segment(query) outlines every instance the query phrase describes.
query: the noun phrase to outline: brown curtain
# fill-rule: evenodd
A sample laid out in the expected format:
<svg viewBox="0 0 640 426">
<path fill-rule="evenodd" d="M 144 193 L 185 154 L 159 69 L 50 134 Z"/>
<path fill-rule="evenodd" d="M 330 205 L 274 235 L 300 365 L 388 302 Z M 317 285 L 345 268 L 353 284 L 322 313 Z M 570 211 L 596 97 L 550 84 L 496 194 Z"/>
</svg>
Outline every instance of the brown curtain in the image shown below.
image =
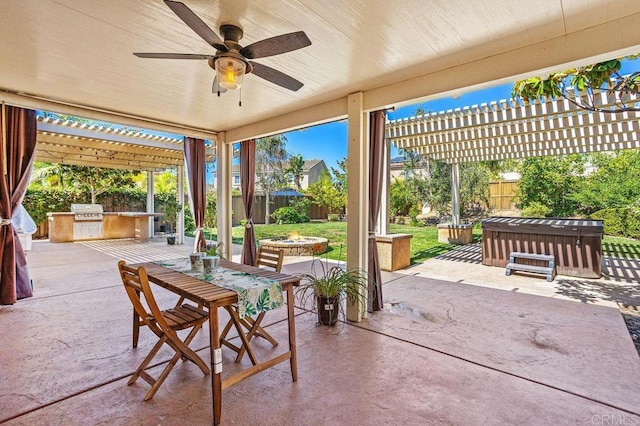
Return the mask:
<svg viewBox="0 0 640 426">
<path fill-rule="evenodd" d="M 382 289 L 382 284 L 377 247 L 375 236 L 375 230 L 377 225 L 377 221 L 381 205 L 383 177 L 383 161 L 386 161 L 385 151 L 386 147 L 384 138 L 386 114 L 386 110 L 375 111 L 370 113 L 370 141 L 369 164 L 369 197 L 370 205 L 368 229 L 369 233 L 369 252 L 368 267 L 370 279 L 369 283 L 368 312 L 379 311 L 383 308 Z"/>
<path fill-rule="evenodd" d="M 254 266 L 257 253 L 255 234 L 252 218 L 255 187 L 255 156 L 256 144 L 254 139 L 241 142 L 240 155 L 241 189 L 244 208 L 247 221 L 244 232 L 243 248 L 242 252 L 241 263 Z"/>
<path fill-rule="evenodd" d="M 204 251 L 206 246 L 206 242 L 203 230 L 205 219 L 206 200 L 205 163 L 205 144 L 203 139 L 184 137 L 184 152 L 187 172 L 188 186 L 190 196 L 192 211 L 196 228 L 195 235 L 194 247 L 193 251 Z"/>
<path fill-rule="evenodd" d="M 0 114 L 2 126 L 0 133 L 0 218 L 10 219 L 13 212 L 23 200 L 28 184 L 35 152 L 37 128 L 35 111 L 3 105 Z M 1 261 L 0 282 L 0 305 L 14 304 L 16 300 L 33 296 L 24 252 L 14 227 L 10 224 L 0 225 L 0 257 Z"/>
</svg>

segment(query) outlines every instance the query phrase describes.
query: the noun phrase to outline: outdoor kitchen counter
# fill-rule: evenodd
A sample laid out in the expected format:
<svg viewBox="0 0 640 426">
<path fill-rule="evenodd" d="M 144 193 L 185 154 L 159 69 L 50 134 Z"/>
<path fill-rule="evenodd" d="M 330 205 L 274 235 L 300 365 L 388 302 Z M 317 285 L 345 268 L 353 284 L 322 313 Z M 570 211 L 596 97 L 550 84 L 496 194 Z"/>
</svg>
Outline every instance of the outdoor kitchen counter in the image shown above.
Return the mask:
<svg viewBox="0 0 640 426">
<path fill-rule="evenodd" d="M 53 212 L 47 214 L 49 222 L 49 238 L 52 243 L 96 239 L 116 239 L 133 238 L 139 241 L 146 241 L 149 239 L 148 224 L 148 218 L 155 216 L 155 214 L 143 212 L 107 212 L 103 213 L 102 220 L 88 221 L 79 223 L 75 220 L 73 212 Z M 88 228 L 80 230 L 79 227 Z"/>
</svg>

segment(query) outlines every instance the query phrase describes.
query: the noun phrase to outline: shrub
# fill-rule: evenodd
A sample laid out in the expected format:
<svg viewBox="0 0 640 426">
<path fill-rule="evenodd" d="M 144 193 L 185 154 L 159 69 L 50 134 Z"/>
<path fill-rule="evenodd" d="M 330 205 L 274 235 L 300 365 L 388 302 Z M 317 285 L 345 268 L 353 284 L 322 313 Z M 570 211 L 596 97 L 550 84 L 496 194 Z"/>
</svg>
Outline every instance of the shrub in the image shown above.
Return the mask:
<svg viewBox="0 0 640 426">
<path fill-rule="evenodd" d="M 552 213 L 552 209 L 538 202 L 533 202 L 521 211 L 521 216 L 523 217 L 538 218 L 542 218 L 546 217 Z"/>
<path fill-rule="evenodd" d="M 328 214 L 328 221 L 332 222 L 336 222 L 340 220 L 340 218 L 339 214 Z"/>
<path fill-rule="evenodd" d="M 637 239 L 640 239 L 640 209 L 629 207 L 625 208 L 604 209 L 593 213 L 590 217 L 595 220 L 599 220 L 603 221 L 605 234 L 615 236 L 619 236 Z"/>
<path fill-rule="evenodd" d="M 307 222 L 310 220 L 308 216 L 300 213 L 293 207 L 281 207 L 271 214 L 277 224 L 291 224 Z"/>
<path fill-rule="evenodd" d="M 311 204 L 311 199 L 306 197 L 295 197 L 289 201 L 289 206 L 295 210 L 300 214 L 305 216 L 309 216 Z"/>
<path fill-rule="evenodd" d="M 420 222 L 417 220 L 417 216 L 419 215 L 421 211 L 419 207 L 415 204 L 410 207 L 409 211 L 410 223 L 411 226 L 420 226 Z"/>
</svg>

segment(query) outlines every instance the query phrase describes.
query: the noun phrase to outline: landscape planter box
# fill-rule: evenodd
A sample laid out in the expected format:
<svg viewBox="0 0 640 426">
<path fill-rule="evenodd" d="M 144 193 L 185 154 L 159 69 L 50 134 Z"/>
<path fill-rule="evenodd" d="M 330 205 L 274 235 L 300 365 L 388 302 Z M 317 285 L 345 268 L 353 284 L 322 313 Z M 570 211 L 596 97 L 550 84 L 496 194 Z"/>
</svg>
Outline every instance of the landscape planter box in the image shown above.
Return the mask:
<svg viewBox="0 0 640 426">
<path fill-rule="evenodd" d="M 390 234 L 386 235 L 376 235 L 376 241 L 380 266 L 380 269 L 386 271 L 393 271 L 405 268 L 410 265 L 410 241 L 413 235 L 409 234 Z"/>
<path fill-rule="evenodd" d="M 462 224 L 456 225 L 444 223 L 444 224 L 437 224 L 438 232 L 438 241 L 443 243 L 454 244 L 460 244 L 462 245 L 471 243 L 473 240 L 473 224 Z"/>
<path fill-rule="evenodd" d="M 518 252 L 554 255 L 557 274 L 587 278 L 601 278 L 601 266 L 603 227 L 602 221 L 566 219 L 542 219 L 493 217 L 483 221 L 482 264 L 490 266 L 506 267 L 511 252 Z M 544 266 L 540 262 L 530 261 L 524 263 L 540 266 Z"/>
</svg>

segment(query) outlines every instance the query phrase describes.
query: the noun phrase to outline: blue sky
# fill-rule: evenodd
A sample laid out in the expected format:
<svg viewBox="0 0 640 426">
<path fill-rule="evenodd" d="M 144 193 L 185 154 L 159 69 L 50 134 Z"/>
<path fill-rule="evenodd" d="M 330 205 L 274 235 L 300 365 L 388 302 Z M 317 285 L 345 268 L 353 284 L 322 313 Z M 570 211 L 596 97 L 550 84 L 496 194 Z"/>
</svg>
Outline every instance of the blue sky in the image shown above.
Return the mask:
<svg viewBox="0 0 640 426">
<path fill-rule="evenodd" d="M 334 122 L 305 129 L 286 133 L 287 141 L 287 150 L 292 154 L 301 154 L 306 159 L 323 159 L 328 167 L 337 167 L 337 162 L 347 155 L 347 120 Z M 387 116 L 389 120 L 404 118 L 414 115 L 417 107 L 421 106 L 428 112 L 434 112 L 483 103 L 510 97 L 512 85 L 508 84 L 461 95 L 458 99 L 448 98 L 443 98 L 431 101 L 398 108 L 394 111 L 389 111 Z M 396 149 L 392 147 L 392 157 L 399 155 Z"/>
<path fill-rule="evenodd" d="M 339 122 L 334 122 L 305 129 L 286 133 L 287 141 L 287 150 L 292 154 L 301 154 L 306 159 L 323 159 L 329 168 L 337 166 L 337 162 L 347 155 L 347 120 Z M 394 111 L 388 113 L 388 119 L 392 120 L 413 116 L 417 107 L 421 106 L 428 112 L 437 112 L 510 98 L 513 84 L 507 84 L 462 94 L 457 99 L 449 98 L 442 98 L 431 101 L 398 108 Z M 640 70 L 640 59 L 633 61 L 624 61 L 620 73 L 624 75 Z M 392 147 L 392 157 L 398 155 L 397 150 Z"/>
</svg>

